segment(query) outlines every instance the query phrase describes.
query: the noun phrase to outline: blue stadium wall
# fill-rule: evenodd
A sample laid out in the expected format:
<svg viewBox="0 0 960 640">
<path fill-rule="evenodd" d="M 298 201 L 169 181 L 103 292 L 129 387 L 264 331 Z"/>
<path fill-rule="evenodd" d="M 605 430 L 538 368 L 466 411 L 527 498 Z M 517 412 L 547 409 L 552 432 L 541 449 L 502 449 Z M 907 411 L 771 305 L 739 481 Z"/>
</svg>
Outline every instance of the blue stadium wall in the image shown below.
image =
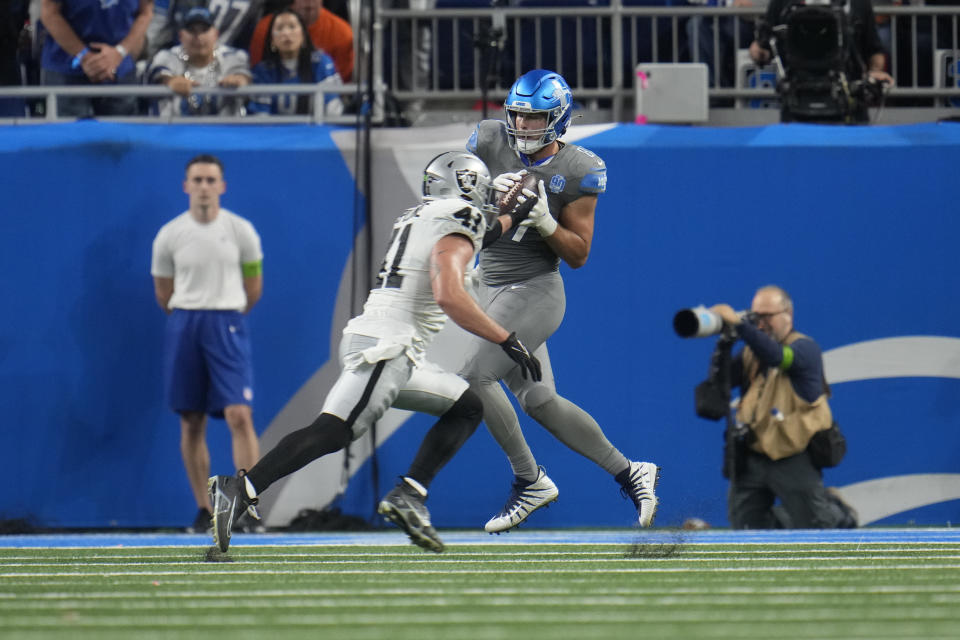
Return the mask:
<svg viewBox="0 0 960 640">
<path fill-rule="evenodd" d="M 254 221 L 264 241 L 265 297 L 250 316 L 256 375 L 255 421 L 262 430 L 331 355 L 332 309 L 354 242 L 356 191 L 347 158 L 326 127 L 214 127 L 142 126 L 87 123 L 0 128 L 2 316 L 0 323 L 0 460 L 5 473 L 0 519 L 25 518 L 44 527 L 179 526 L 191 521 L 194 508 L 180 459 L 178 422 L 161 401 L 160 357 L 164 317 L 154 301 L 148 263 L 156 229 L 187 206 L 181 186 L 185 161 L 198 152 L 216 152 L 226 163 L 228 190 L 222 204 Z M 725 526 L 726 482 L 720 477 L 721 425 L 694 417 L 691 388 L 705 375 L 713 340 L 681 340 L 672 333 L 671 320 L 678 308 L 723 301 L 746 308 L 757 285 L 777 282 L 793 294 L 797 325 L 828 352 L 875 339 L 937 336 L 948 351 L 960 332 L 960 276 L 955 249 L 960 230 L 954 173 L 960 152 L 960 124 L 931 124 L 896 127 L 845 128 L 796 125 L 733 129 L 614 126 L 578 141 L 608 161 L 608 190 L 599 204 L 592 254 L 586 268 L 564 271 L 568 300 L 566 320 L 549 345 L 559 391 L 592 413 L 627 457 L 654 460 L 663 467 L 658 525 L 673 526 L 692 516 Z M 876 521 L 882 524 L 944 524 L 960 520 L 960 494 L 950 494 L 960 473 L 960 356 L 908 376 L 882 374 L 834 384 L 832 407 L 851 444 L 843 465 L 824 472 L 827 484 L 845 487 L 888 479 L 917 487 L 896 512 Z M 607 474 L 548 437 L 537 424 L 523 418 L 527 439 L 562 491 L 557 505 L 535 516 L 533 526 L 628 526 L 636 516 Z M 510 468 L 483 427 L 435 482 L 429 505 L 439 526 L 476 527 L 500 507 L 510 486 Z M 375 464 L 364 462 L 337 505 L 347 512 L 370 518 L 373 502 L 405 468 L 430 420 L 414 416 L 379 448 Z M 212 421 L 209 431 L 213 471 L 231 471 L 229 439 L 223 422 Z M 936 492 L 915 479 L 937 477 Z M 410 131 L 409 144 L 415 148 L 423 134 Z"/>
</svg>

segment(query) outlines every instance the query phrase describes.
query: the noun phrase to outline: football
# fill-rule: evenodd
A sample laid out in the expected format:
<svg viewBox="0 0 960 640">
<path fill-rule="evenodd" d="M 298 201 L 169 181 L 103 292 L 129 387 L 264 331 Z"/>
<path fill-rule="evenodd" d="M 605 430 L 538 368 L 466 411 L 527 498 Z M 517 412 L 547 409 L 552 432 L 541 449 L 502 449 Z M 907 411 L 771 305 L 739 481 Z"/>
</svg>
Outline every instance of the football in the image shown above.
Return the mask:
<svg viewBox="0 0 960 640">
<path fill-rule="evenodd" d="M 498 208 L 500 215 L 507 214 L 511 212 L 517 203 L 517 199 L 524 188 L 528 189 L 535 193 L 538 191 L 538 177 L 530 173 L 525 173 L 520 181 L 514 183 L 514 185 L 508 192 L 499 192 Z"/>
</svg>

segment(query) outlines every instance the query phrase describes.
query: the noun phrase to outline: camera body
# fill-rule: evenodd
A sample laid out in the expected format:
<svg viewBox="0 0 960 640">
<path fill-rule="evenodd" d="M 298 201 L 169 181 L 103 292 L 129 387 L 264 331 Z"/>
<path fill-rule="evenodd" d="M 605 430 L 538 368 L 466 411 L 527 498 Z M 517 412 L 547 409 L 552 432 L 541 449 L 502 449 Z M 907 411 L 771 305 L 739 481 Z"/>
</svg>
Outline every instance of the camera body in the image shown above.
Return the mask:
<svg viewBox="0 0 960 640">
<path fill-rule="evenodd" d="M 855 16 L 851 12 L 850 0 L 791 0 L 782 11 L 777 25 L 758 24 L 758 41 L 770 43 L 773 55 L 779 59 L 782 72 L 777 84 L 777 91 L 782 104 L 781 121 L 835 122 L 842 123 L 863 122 L 867 121 L 867 107 L 878 102 L 880 87 L 866 80 L 866 67 L 857 48 Z"/>
</svg>

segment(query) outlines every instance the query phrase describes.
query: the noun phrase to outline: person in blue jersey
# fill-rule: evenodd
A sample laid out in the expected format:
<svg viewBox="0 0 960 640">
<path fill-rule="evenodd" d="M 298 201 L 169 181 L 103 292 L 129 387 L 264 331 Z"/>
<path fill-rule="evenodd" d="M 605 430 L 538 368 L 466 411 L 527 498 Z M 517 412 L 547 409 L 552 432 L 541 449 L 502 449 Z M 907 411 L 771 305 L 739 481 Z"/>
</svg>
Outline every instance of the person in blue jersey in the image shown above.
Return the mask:
<svg viewBox="0 0 960 640">
<path fill-rule="evenodd" d="M 498 321 L 516 328 L 519 337 L 546 362 L 546 341 L 559 327 L 565 311 L 565 294 L 559 267 L 561 259 L 574 269 L 584 266 L 590 253 L 597 200 L 606 187 L 606 168 L 602 159 L 588 149 L 559 141 L 570 123 L 573 100 L 571 90 L 561 74 L 538 68 L 516 79 L 504 104 L 506 121 L 486 120 L 479 123 L 466 147 L 484 161 L 496 177 L 493 188 L 505 192 L 527 173 L 537 177 L 537 190 L 523 189 L 524 196 L 539 198 L 527 221 L 480 253 L 478 298 L 485 311 Z M 503 509 L 486 523 L 485 530 L 495 534 L 519 525 L 535 510 L 557 499 L 558 489 L 536 460 L 524 437 L 517 416 L 499 381 L 505 381 L 525 412 L 565 444 L 611 474 L 637 508 L 639 526 L 651 526 L 658 505 L 655 490 L 660 468 L 654 463 L 632 461 L 610 443 L 595 420 L 585 411 L 557 393 L 551 370 L 546 366 L 542 382 L 523 379 L 516 367 L 482 342 L 472 339 L 467 343 L 464 369 L 460 371 L 483 401 L 488 429 L 505 452 L 516 478 Z"/>
<path fill-rule="evenodd" d="M 218 43 L 240 49 L 247 49 L 253 29 L 263 10 L 264 0 L 154 0 L 155 4 L 154 14 L 147 31 L 146 58 L 152 58 L 159 50 L 174 47 L 177 43 L 178 27 L 183 24 L 184 17 L 190 10 L 198 6 L 205 7 L 210 11 L 218 34 Z"/>
<path fill-rule="evenodd" d="M 133 84 L 137 83 L 135 61 L 143 49 L 145 34 L 153 13 L 153 0 L 42 0 L 41 19 L 47 33 L 43 47 L 41 69 L 41 83 L 45 85 L 63 85 L 67 86 Z M 62 116 L 85 117 L 136 114 L 137 100 L 135 96 L 114 97 L 60 97 L 57 102 L 58 114 Z"/>
<path fill-rule="evenodd" d="M 780 286 L 768 285 L 756 290 L 750 313 L 743 316 L 724 303 L 710 307 L 746 344 L 733 358 L 730 373 L 731 384 L 742 390 L 735 420 L 747 430 L 736 444 L 735 464 L 729 479 L 728 516 L 732 527 L 738 529 L 801 528 L 852 528 L 857 526 L 857 513 L 836 494 L 823 486 L 821 469 L 817 468 L 806 449 L 815 433 L 829 429 L 834 421 L 828 402 L 829 388 L 825 379 L 821 349 L 813 339 L 794 330 L 794 306 L 791 297 Z M 778 498 L 782 509 L 776 509 L 774 503 Z"/>
<path fill-rule="evenodd" d="M 319 83 L 328 86 L 342 85 L 342 81 L 336 70 L 332 58 L 322 51 L 316 49 L 308 35 L 307 27 L 300 16 L 291 9 L 287 8 L 275 13 L 271 20 L 265 44 L 264 59 L 252 69 L 254 84 L 312 84 Z M 278 114 L 308 114 L 312 112 L 313 95 L 274 94 L 257 96 L 248 103 L 249 113 Z M 326 115 L 340 115 L 343 111 L 343 103 L 337 94 L 329 93 L 324 96 Z"/>
<path fill-rule="evenodd" d="M 365 302 L 362 313 L 347 322 L 340 345 L 341 374 L 324 401 L 321 414 L 310 425 L 288 434 L 252 468 L 235 476 L 211 476 L 208 486 L 213 504 L 213 538 L 221 552 L 229 548 L 232 522 L 245 511 L 254 515 L 259 495 L 281 478 L 361 437 L 391 406 L 440 417 L 428 431 L 408 471 L 378 505 L 379 512 L 406 532 L 414 544 L 438 553 L 445 549 L 424 505 L 432 479 L 474 432 L 483 417 L 483 406 L 462 378 L 426 360 L 426 350 L 449 318 L 465 330 L 491 344 L 532 379 L 539 380 L 541 366 L 511 331 L 486 316 L 464 287 L 464 279 L 477 251 L 526 218 L 537 197 L 518 202 L 510 212 L 495 217 L 488 203 L 490 176 L 488 169 L 476 156 L 461 151 L 441 153 L 426 166 L 423 176 L 422 203 L 398 216 L 378 277 Z"/>
</svg>

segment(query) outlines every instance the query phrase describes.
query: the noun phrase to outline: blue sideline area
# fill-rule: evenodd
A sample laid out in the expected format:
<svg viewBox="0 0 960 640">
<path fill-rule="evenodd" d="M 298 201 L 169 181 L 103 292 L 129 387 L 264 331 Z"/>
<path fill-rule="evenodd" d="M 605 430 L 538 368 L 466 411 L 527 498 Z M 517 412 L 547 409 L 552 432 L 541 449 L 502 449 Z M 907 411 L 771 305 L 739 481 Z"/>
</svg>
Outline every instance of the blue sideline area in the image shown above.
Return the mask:
<svg viewBox="0 0 960 640">
<path fill-rule="evenodd" d="M 0 128 L 0 173 L 4 187 L 0 260 L 6 313 L 0 315 L 0 462 L 10 486 L 0 496 L 0 519 L 26 518 L 39 528 L 178 527 L 190 524 L 195 510 L 179 456 L 179 427 L 161 398 L 160 357 L 164 317 L 155 304 L 149 269 L 151 244 L 158 227 L 187 207 L 181 188 L 184 164 L 197 152 L 213 152 L 224 158 L 228 188 L 223 205 L 253 220 L 264 242 L 265 294 L 250 318 L 254 352 L 257 428 L 263 430 L 298 389 L 331 357 L 332 307 L 353 239 L 355 183 L 328 127 L 132 125 L 81 123 Z M 758 285 L 778 282 L 794 295 L 798 329 L 817 338 L 825 351 L 871 340 L 903 336 L 958 337 L 960 276 L 955 253 L 960 230 L 955 175 L 960 149 L 960 124 L 928 124 L 892 127 L 838 127 L 795 125 L 726 129 L 621 125 L 579 141 L 607 160 L 609 186 L 598 207 L 592 253 L 585 269 L 565 270 L 567 317 L 549 347 L 560 392 L 589 410 L 624 454 L 663 465 L 658 525 L 674 527 L 695 516 L 721 528 L 726 521 L 726 482 L 720 477 L 722 426 L 695 418 L 692 389 L 705 375 L 714 341 L 677 339 L 670 322 L 678 309 L 724 301 L 744 309 Z M 956 366 L 918 376 L 866 378 L 834 385 L 832 407 L 851 445 L 843 465 L 825 472 L 826 484 L 840 486 L 897 475 L 960 474 L 960 384 Z M 606 473 L 558 443 L 528 418 L 522 421 L 528 441 L 560 489 L 559 503 L 534 515 L 537 528 L 627 526 L 637 515 Z M 505 458 L 482 427 L 432 486 L 429 508 L 438 527 L 476 528 L 501 507 L 512 479 Z M 346 513 L 369 517 L 374 501 L 404 471 L 431 420 L 416 416 L 378 450 L 379 487 L 369 467 L 361 468 L 338 506 Z M 960 521 L 960 500 L 924 504 L 919 498 L 914 506 L 880 522 L 884 525 L 935 525 Z M 215 421 L 209 431 L 214 470 L 233 469 L 226 427 Z M 410 130 L 410 146 L 423 145 L 430 131 Z M 404 159 L 403 142 L 395 141 L 395 161 Z M 411 195 L 400 194 L 394 216 Z"/>
<path fill-rule="evenodd" d="M 612 544 L 619 545 L 652 544 L 742 544 L 749 545 L 811 544 L 960 544 L 960 529 L 886 529 L 755 531 L 708 530 L 702 531 L 625 529 L 621 530 L 542 530 L 516 531 L 497 536 L 481 532 L 459 531 L 440 531 L 445 543 L 455 545 L 507 544 L 516 545 L 551 544 Z M 18 535 L 0 536 L 0 548 L 39 548 L 178 547 L 211 546 L 210 535 L 190 534 L 72 534 L 68 535 Z M 327 546 L 342 545 L 363 546 L 386 545 L 408 546 L 410 541 L 399 531 L 378 532 L 281 534 L 233 534 L 230 547 L 280 546 Z"/>
</svg>

